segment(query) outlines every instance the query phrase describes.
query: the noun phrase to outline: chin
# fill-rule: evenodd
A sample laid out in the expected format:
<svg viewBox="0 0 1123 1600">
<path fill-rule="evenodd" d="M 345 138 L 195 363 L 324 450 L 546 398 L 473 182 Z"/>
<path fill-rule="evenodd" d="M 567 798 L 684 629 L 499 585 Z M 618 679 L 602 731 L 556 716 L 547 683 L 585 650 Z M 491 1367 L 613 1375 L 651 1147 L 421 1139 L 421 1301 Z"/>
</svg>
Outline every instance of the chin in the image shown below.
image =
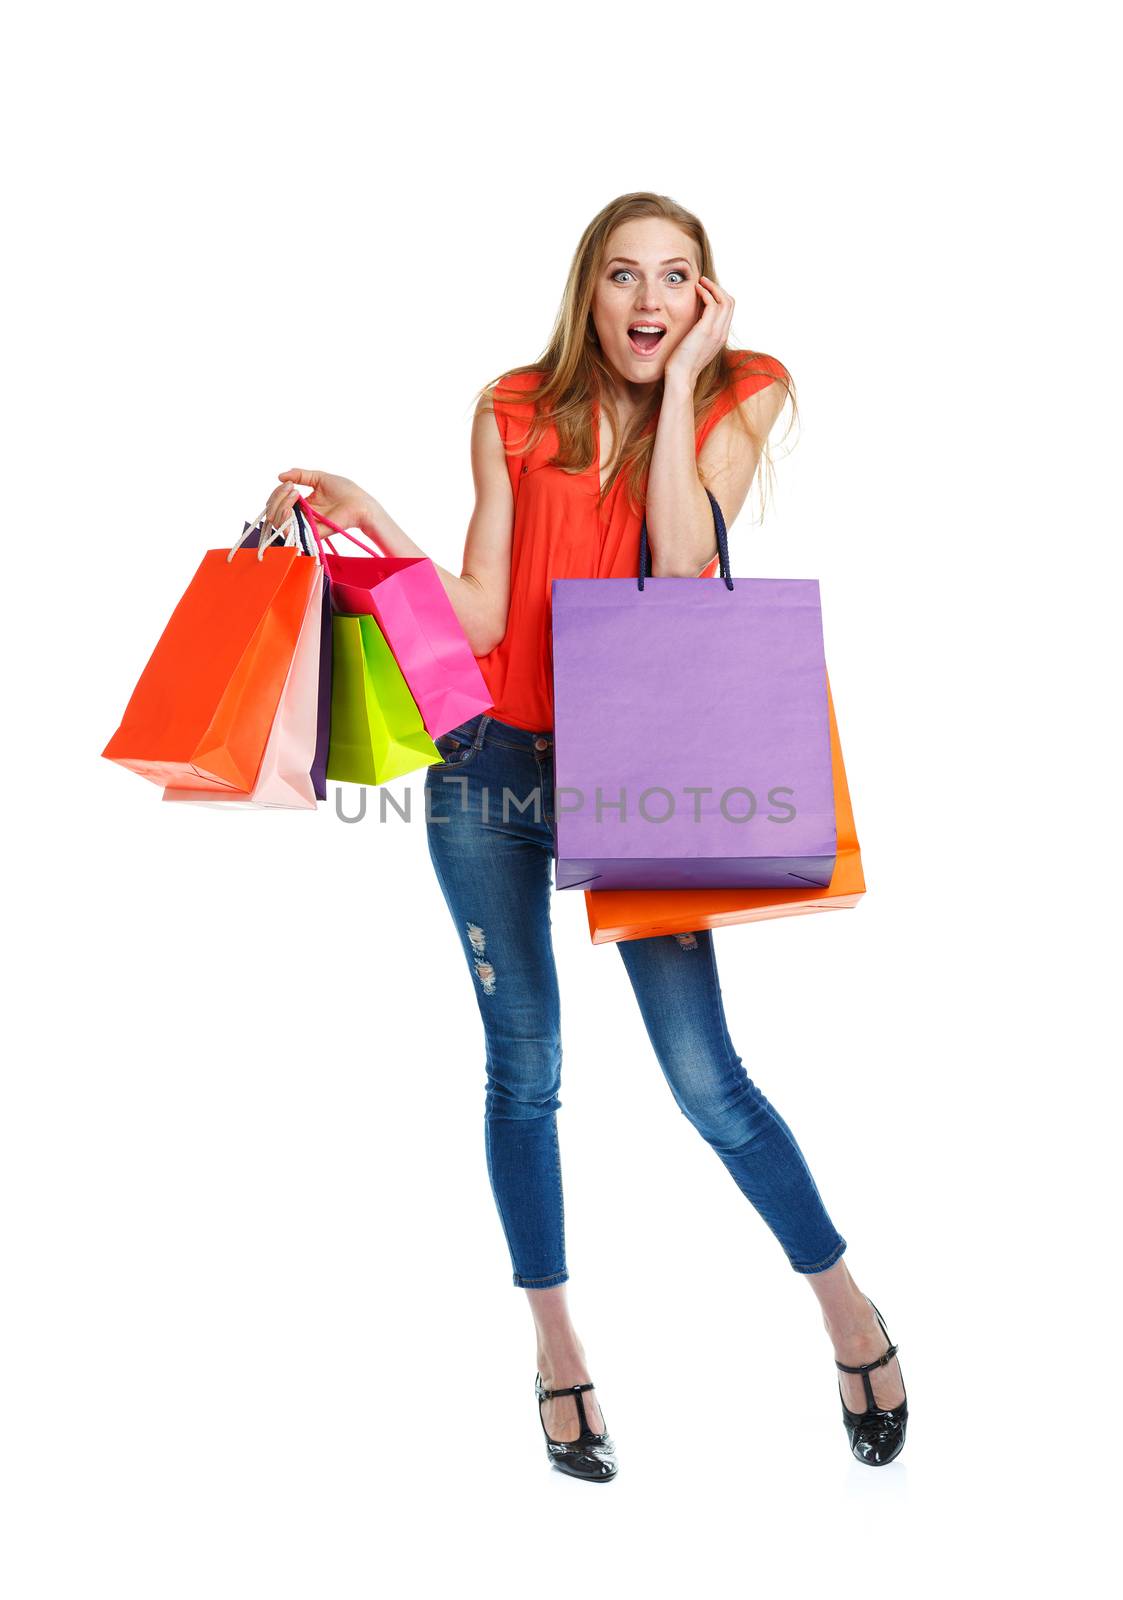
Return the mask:
<svg viewBox="0 0 1123 1600">
<path fill-rule="evenodd" d="M 629 382 L 644 384 L 661 380 L 666 364 L 666 355 L 662 352 L 654 359 L 645 360 L 636 358 L 630 349 L 620 358 L 618 369 Z"/>
</svg>

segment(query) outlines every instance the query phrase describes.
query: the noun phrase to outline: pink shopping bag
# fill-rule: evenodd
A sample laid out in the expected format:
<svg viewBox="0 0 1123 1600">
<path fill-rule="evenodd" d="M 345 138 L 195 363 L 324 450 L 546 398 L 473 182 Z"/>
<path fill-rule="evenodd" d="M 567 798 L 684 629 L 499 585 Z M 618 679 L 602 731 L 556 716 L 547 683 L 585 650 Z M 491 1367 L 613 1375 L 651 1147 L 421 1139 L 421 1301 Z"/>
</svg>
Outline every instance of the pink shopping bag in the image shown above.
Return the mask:
<svg viewBox="0 0 1123 1600">
<path fill-rule="evenodd" d="M 383 555 L 357 535 L 338 526 L 312 509 L 302 497 L 298 502 L 314 532 L 331 590 L 333 611 L 347 615 L 371 615 L 377 620 L 419 709 L 425 729 L 433 739 L 492 706 L 492 700 L 475 657 L 432 561 L 421 557 L 392 558 Z M 372 553 L 358 557 L 339 556 L 327 544 L 333 533 L 340 534 Z M 332 531 L 321 538 L 317 523 Z"/>
</svg>

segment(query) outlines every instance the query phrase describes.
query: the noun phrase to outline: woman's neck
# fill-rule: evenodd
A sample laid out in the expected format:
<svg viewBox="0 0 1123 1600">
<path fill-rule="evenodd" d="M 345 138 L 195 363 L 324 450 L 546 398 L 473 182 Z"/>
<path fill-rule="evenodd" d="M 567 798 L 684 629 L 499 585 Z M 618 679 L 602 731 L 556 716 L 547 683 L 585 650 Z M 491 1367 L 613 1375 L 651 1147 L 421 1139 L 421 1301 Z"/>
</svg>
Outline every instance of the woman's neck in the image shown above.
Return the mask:
<svg viewBox="0 0 1123 1600">
<path fill-rule="evenodd" d="M 611 384 L 610 395 L 618 416 L 625 421 L 645 403 L 652 386 L 641 384 L 631 383 L 614 375 Z"/>
</svg>

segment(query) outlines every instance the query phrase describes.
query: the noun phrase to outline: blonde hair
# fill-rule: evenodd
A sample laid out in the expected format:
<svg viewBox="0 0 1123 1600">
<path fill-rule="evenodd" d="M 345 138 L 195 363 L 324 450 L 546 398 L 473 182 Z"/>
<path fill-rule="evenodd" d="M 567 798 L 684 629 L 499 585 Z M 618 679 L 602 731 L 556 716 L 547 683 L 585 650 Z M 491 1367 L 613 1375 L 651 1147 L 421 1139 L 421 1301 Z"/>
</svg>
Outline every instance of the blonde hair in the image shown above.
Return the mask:
<svg viewBox="0 0 1123 1600">
<path fill-rule="evenodd" d="M 612 200 L 587 225 L 575 252 L 550 340 L 539 361 L 507 370 L 477 392 L 476 403 L 488 411 L 505 398 L 535 407 L 532 428 L 506 453 L 518 455 L 535 447 L 551 422 L 557 430 L 558 451 L 547 463 L 570 472 L 586 472 L 597 456 L 597 443 L 593 436 L 593 398 L 600 398 L 616 429 L 618 419 L 614 402 L 614 376 L 600 348 L 591 310 L 597 280 L 611 234 L 618 225 L 637 218 L 658 217 L 672 222 L 696 242 L 701 274 L 717 280 L 709 240 L 701 221 L 667 196 L 637 191 Z M 783 382 L 792 407 L 785 439 L 798 417 L 794 384 L 782 365 L 760 352 L 744 351 L 734 363 L 727 347 L 717 352 L 698 377 L 693 394 L 696 432 L 718 398 L 746 375 L 758 373 Z M 663 380 L 651 385 L 650 394 L 630 420 L 612 473 L 599 497 L 601 504 L 619 476 L 625 475 L 625 491 L 636 510 L 642 509 L 655 434 L 648 430 L 662 403 Z M 768 439 L 757 437 L 738 406 L 733 406 L 738 420 L 760 451 L 761 471 L 758 476 L 761 516 L 774 478 Z M 502 384 L 508 378 L 541 373 L 541 383 L 503 395 Z"/>
</svg>

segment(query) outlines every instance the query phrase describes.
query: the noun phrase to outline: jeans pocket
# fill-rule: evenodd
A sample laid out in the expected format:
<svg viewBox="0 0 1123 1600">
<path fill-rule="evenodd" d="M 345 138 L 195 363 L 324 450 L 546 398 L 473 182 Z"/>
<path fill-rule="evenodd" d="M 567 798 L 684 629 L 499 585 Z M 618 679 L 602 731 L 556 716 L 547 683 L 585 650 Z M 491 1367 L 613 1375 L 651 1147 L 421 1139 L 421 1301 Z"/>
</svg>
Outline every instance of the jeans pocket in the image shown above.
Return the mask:
<svg viewBox="0 0 1123 1600">
<path fill-rule="evenodd" d="M 434 738 L 434 743 L 445 765 L 460 766 L 470 759 L 477 749 L 478 726 L 479 718 L 474 718 Z"/>
</svg>

